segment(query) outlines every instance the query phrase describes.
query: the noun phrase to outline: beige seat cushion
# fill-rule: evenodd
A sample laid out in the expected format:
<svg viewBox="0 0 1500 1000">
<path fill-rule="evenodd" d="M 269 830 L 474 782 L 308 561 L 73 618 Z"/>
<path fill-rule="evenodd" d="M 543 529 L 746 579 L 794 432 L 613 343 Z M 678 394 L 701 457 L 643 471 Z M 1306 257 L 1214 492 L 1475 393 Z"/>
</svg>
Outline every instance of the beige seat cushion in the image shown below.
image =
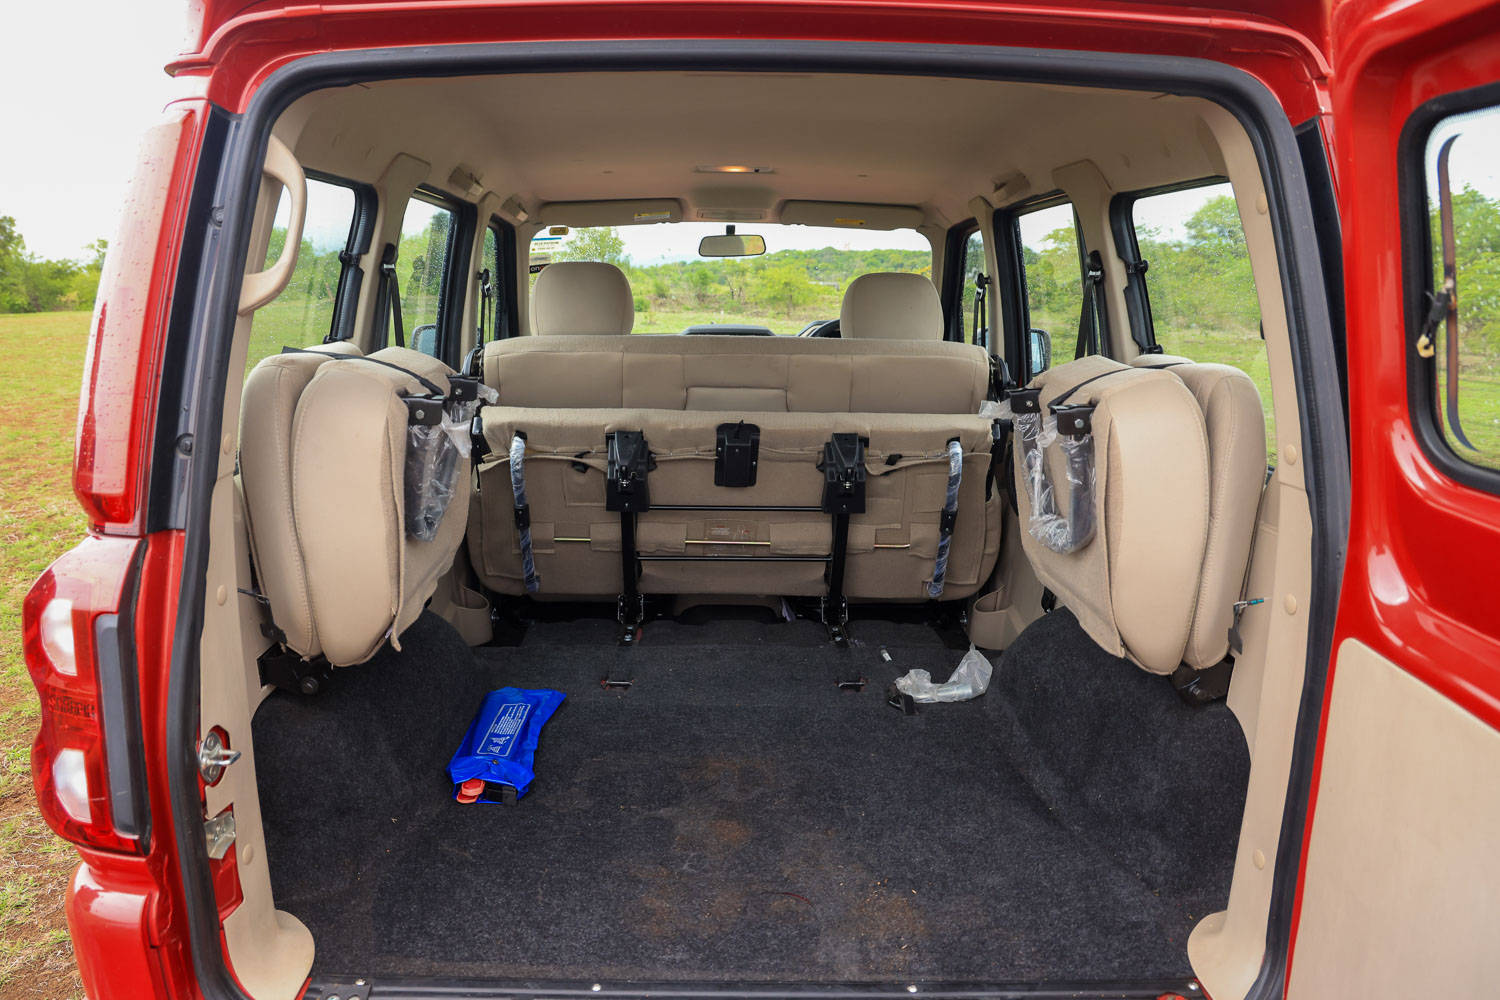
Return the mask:
<svg viewBox="0 0 1500 1000">
<path fill-rule="evenodd" d="M 843 297 L 840 320 L 841 338 L 855 340 L 903 340 L 942 341 L 944 326 L 942 308 L 936 287 L 928 277 L 912 273 L 883 272 L 863 275 L 851 282 Z"/>
<path fill-rule="evenodd" d="M 619 268 L 609 263 L 568 261 L 549 264 L 538 274 L 532 293 L 532 321 L 534 333 L 538 335 L 622 335 L 631 333 L 634 320 L 634 300 L 628 280 Z"/>
<path fill-rule="evenodd" d="M 1182 380 L 1201 407 L 1208 437 L 1210 462 L 1210 510 L 1208 536 L 1198 598 L 1184 660 L 1199 669 L 1216 665 L 1228 653 L 1228 632 L 1233 620 L 1233 605 L 1238 601 L 1251 548 L 1258 506 L 1266 475 L 1266 443 L 1263 410 L 1257 387 L 1243 371 L 1223 364 L 1195 363 L 1178 356 L 1142 355 L 1132 363 L 1139 365 L 1171 365 L 1164 369 Z"/>
</svg>

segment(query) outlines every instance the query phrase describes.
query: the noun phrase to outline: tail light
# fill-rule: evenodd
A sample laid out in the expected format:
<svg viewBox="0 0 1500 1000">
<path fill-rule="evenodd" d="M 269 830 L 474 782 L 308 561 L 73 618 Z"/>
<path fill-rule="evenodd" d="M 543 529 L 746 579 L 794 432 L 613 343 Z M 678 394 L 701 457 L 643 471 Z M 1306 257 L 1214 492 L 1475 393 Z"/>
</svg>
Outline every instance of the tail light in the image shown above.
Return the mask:
<svg viewBox="0 0 1500 1000">
<path fill-rule="evenodd" d="M 54 831 L 74 843 L 95 848 L 135 852 L 141 847 L 144 805 L 140 766 L 138 699 L 129 637 L 120 632 L 129 625 L 119 615 L 139 542 L 133 539 L 91 536 L 54 562 L 33 585 L 23 604 L 24 656 L 41 704 L 41 723 L 32 751 L 32 773 L 40 810 Z"/>
</svg>

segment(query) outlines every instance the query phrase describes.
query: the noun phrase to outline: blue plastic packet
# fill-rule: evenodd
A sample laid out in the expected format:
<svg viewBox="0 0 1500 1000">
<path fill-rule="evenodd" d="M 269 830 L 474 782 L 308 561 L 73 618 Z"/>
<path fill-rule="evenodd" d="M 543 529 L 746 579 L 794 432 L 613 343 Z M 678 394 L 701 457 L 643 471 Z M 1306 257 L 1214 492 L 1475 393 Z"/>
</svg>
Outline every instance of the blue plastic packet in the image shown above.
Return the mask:
<svg viewBox="0 0 1500 1000">
<path fill-rule="evenodd" d="M 455 799 L 461 803 L 496 802 L 512 805 L 525 794 L 534 777 L 533 764 L 541 729 L 565 698 L 562 692 L 546 689 L 530 690 L 507 687 L 488 694 L 467 732 L 459 749 L 448 765 L 448 773 L 454 784 Z"/>
</svg>

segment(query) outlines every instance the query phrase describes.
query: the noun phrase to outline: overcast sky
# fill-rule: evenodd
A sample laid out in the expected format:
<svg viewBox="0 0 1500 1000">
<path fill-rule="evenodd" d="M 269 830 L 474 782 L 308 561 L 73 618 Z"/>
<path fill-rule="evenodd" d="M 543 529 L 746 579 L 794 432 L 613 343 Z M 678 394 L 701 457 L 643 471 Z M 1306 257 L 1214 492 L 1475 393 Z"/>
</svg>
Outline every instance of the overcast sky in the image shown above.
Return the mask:
<svg viewBox="0 0 1500 1000">
<path fill-rule="evenodd" d="M 0 161 L 0 215 L 13 215 L 30 251 L 44 257 L 78 257 L 92 239 L 113 237 L 120 203 L 134 165 L 141 134 L 158 120 L 174 85 L 161 68 L 179 49 L 186 21 L 184 0 L 90 0 L 84 3 L 46 1 L 5 3 L 4 27 L 0 32 L 0 125 L 6 138 Z"/>
<path fill-rule="evenodd" d="M 0 121 L 7 139 L 0 161 L 0 215 L 14 216 L 31 252 L 46 257 L 79 257 L 92 239 L 113 238 L 119 206 L 131 174 L 141 134 L 157 120 L 176 90 L 161 68 L 179 51 L 186 24 L 186 0 L 89 0 L 84 4 L 52 2 L 7 4 L 4 31 L 0 33 Z M 1500 129 L 1492 124 L 1499 115 L 1492 113 L 1467 122 L 1466 136 L 1452 158 L 1455 188 L 1470 182 L 1492 197 L 1500 194 Z M 697 227 L 642 227 L 629 238 L 631 255 L 641 262 L 690 256 L 699 234 Z M 1154 223 L 1172 238 L 1203 196 L 1202 192 L 1158 201 Z M 810 232 L 775 231 L 773 249 L 828 243 Z M 844 245 L 857 247 L 907 245 L 888 234 L 851 232 Z"/>
</svg>

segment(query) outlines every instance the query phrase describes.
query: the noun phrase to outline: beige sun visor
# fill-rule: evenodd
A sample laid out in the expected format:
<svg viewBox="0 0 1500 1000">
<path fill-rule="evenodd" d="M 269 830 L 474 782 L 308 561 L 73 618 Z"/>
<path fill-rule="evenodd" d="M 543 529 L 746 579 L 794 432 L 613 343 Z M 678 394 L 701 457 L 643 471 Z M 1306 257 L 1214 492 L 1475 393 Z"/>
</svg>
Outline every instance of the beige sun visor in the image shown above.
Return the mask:
<svg viewBox="0 0 1500 1000">
<path fill-rule="evenodd" d="M 924 211 L 914 206 L 793 200 L 783 203 L 779 218 L 783 224 L 880 230 L 916 229 L 922 225 L 925 219 Z"/>
<path fill-rule="evenodd" d="M 542 205 L 538 218 L 547 225 L 565 225 L 576 228 L 583 228 L 677 222 L 683 220 L 683 205 L 678 199 L 624 199 L 601 201 L 552 202 Z"/>
</svg>

